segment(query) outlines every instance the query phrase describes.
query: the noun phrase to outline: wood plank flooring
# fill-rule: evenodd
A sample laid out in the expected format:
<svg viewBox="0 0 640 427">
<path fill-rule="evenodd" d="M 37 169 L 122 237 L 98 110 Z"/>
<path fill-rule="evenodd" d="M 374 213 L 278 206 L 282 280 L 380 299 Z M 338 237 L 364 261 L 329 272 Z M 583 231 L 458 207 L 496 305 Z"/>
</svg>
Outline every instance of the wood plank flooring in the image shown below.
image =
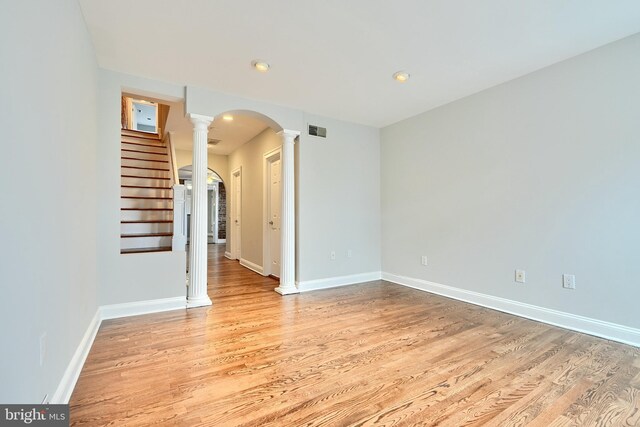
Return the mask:
<svg viewBox="0 0 640 427">
<path fill-rule="evenodd" d="M 471 426 L 640 426 L 640 349 L 634 348 L 414 290 L 382 281 L 283 297 L 272 291 L 277 282 L 252 272 L 223 257 L 224 247 L 210 245 L 209 292 L 215 306 L 105 321 L 101 327 L 71 399 L 71 424 L 75 426 L 136 426 L 159 425 L 198 426 Z"/>
</svg>

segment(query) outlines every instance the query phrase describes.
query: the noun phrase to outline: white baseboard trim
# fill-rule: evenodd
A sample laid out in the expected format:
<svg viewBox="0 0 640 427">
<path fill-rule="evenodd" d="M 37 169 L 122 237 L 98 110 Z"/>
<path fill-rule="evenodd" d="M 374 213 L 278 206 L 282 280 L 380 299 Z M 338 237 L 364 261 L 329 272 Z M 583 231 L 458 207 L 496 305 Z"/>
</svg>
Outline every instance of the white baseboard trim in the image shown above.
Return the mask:
<svg viewBox="0 0 640 427">
<path fill-rule="evenodd" d="M 105 320 L 138 315 L 161 312 L 186 308 L 186 297 L 171 297 L 173 298 L 168 298 L 127 303 L 107 305 L 99 307 L 101 320 Z"/>
<path fill-rule="evenodd" d="M 542 307 L 493 296 L 457 288 L 424 280 L 383 272 L 382 279 L 390 282 L 466 302 L 552 325 L 579 332 L 634 346 L 640 347 L 640 329 L 625 326 L 609 322 Z"/>
<path fill-rule="evenodd" d="M 55 404 L 68 404 L 87 357 L 92 346 L 100 326 L 103 320 L 153 313 L 186 308 L 186 297 L 176 297 L 170 298 L 100 306 L 97 310 L 65 371 L 63 376 L 56 390 L 48 403 Z"/>
<path fill-rule="evenodd" d="M 364 273 L 320 279 L 305 281 L 295 282 L 299 292 L 304 292 L 316 290 L 325 289 L 343 286 L 359 283 L 377 280 L 381 280 L 381 272 L 377 271 L 373 272 Z"/>
<path fill-rule="evenodd" d="M 224 239 L 218 239 L 216 242 L 216 244 L 219 244 L 226 243 L 226 238 Z"/>
<path fill-rule="evenodd" d="M 226 251 L 225 250 L 224 256 L 229 259 L 231 260 L 235 260 L 234 259 L 231 254 L 230 252 Z"/>
<path fill-rule="evenodd" d="M 100 313 L 100 309 L 98 308 L 79 344 L 70 361 L 56 390 L 48 403 L 55 404 L 68 404 L 73 391 L 80 374 L 98 331 L 101 323 Z"/>
<path fill-rule="evenodd" d="M 243 266 L 261 275 L 265 275 L 263 273 L 263 267 L 259 265 L 242 258 L 241 258 L 239 262 Z"/>
</svg>

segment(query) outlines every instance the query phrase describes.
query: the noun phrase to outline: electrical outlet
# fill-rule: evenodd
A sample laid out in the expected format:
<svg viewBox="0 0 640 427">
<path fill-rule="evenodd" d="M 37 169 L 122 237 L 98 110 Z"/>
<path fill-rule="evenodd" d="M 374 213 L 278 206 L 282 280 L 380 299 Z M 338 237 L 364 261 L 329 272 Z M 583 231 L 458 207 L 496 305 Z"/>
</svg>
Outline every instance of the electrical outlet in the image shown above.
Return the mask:
<svg viewBox="0 0 640 427">
<path fill-rule="evenodd" d="M 46 352 L 46 332 L 40 336 L 40 342 L 39 340 L 40 348 L 40 354 L 39 361 L 41 368 L 44 364 Z"/>
<path fill-rule="evenodd" d="M 567 289 L 576 289 L 576 286 L 575 275 L 567 274 L 563 274 L 563 287 Z"/>
<path fill-rule="evenodd" d="M 347 256 L 348 258 L 352 258 L 353 254 L 351 249 L 350 248 L 347 252 Z"/>
<path fill-rule="evenodd" d="M 515 273 L 515 281 L 519 283 L 525 283 L 526 281 L 526 272 L 523 270 L 516 270 Z"/>
<path fill-rule="evenodd" d="M 330 258 L 331 260 L 335 260 L 336 258 L 336 253 L 335 251 L 331 251 L 330 254 Z"/>
<path fill-rule="evenodd" d="M 426 255 L 423 255 L 421 258 L 421 263 L 423 266 L 427 266 L 428 264 L 428 259 Z"/>
</svg>

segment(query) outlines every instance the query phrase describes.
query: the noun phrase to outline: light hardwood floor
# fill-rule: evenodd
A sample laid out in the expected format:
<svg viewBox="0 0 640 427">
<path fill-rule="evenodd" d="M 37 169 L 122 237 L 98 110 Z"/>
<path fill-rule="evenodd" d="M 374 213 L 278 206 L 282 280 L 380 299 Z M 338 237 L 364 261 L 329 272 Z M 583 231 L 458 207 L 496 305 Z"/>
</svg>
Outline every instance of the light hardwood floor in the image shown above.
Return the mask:
<svg viewBox="0 0 640 427">
<path fill-rule="evenodd" d="M 256 274 L 223 257 L 223 248 L 210 246 L 209 293 L 215 306 L 105 321 L 101 327 L 71 399 L 71 425 L 287 426 L 331 425 L 520 426 L 627 426 L 640 425 L 640 349 L 580 334 L 381 281 L 284 297 L 272 291 L 277 282 Z"/>
</svg>

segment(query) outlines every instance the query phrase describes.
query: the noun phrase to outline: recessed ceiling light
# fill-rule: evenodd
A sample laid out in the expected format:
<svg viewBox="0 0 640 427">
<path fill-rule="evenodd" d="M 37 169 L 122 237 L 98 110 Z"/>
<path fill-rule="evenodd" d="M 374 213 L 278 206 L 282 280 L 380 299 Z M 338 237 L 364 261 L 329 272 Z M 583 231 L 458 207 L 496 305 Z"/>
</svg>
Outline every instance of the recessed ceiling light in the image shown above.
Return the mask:
<svg viewBox="0 0 640 427">
<path fill-rule="evenodd" d="M 270 70 L 270 66 L 268 63 L 261 60 L 252 60 L 251 64 L 253 68 L 260 72 L 265 73 Z"/>
<path fill-rule="evenodd" d="M 222 117 L 223 120 L 229 122 L 234 120 L 233 116 L 229 114 L 224 114 Z"/>
<path fill-rule="evenodd" d="M 399 71 L 393 74 L 393 78 L 397 81 L 402 83 L 407 81 L 410 77 L 410 74 L 404 71 Z"/>
</svg>

